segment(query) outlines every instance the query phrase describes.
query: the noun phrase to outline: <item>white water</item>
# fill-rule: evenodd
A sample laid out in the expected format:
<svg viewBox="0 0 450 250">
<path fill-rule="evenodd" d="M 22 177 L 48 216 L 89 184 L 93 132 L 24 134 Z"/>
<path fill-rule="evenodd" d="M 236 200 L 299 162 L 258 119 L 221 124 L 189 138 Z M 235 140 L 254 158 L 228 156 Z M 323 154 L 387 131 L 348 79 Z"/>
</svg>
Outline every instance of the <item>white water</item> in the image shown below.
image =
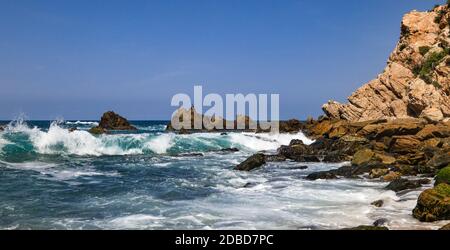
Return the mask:
<svg viewBox="0 0 450 250">
<path fill-rule="evenodd" d="M 234 147 L 238 147 L 253 152 L 264 150 L 275 150 L 282 145 L 287 145 L 293 139 L 302 139 L 307 145 L 312 142 L 301 133 L 293 134 L 266 134 L 244 133 L 229 133 L 225 136 L 218 133 L 200 133 L 188 135 L 181 135 L 170 133 L 119 134 L 95 136 L 84 130 L 78 130 L 70 132 L 66 129 L 59 126 L 56 122 L 51 124 L 48 130 L 44 131 L 36 127 L 31 129 L 24 123 L 18 122 L 7 127 L 6 131 L 12 133 L 25 133 L 29 138 L 35 149 L 38 153 L 45 154 L 91 155 L 95 156 L 106 155 L 131 155 L 144 154 L 148 150 L 158 154 L 165 154 L 170 149 L 178 143 L 192 143 L 193 152 L 197 146 L 202 146 L 214 149 L 220 149 L 220 146 L 216 144 L 218 140 L 228 141 Z M 5 141 L 0 141 L 0 146 L 4 145 Z M 193 145 L 192 142 L 198 143 Z"/>
</svg>

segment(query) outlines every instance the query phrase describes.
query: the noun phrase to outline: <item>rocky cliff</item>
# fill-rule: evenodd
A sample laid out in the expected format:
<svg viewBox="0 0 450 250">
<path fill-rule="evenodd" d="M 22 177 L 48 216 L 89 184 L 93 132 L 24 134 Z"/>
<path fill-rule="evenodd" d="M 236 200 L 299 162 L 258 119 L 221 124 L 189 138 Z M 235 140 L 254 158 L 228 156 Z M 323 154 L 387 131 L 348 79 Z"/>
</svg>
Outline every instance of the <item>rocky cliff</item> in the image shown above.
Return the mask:
<svg viewBox="0 0 450 250">
<path fill-rule="evenodd" d="M 348 99 L 349 103 L 343 104 L 331 100 L 322 107 L 327 116 L 333 119 L 343 119 L 353 121 L 363 121 L 386 118 L 388 119 L 418 117 L 434 121 L 450 120 L 450 36 L 449 32 L 450 12 L 450 3 L 443 6 L 438 6 L 428 12 L 422 12 L 412 11 L 404 16 L 401 25 L 401 37 L 394 51 L 390 56 L 386 67 L 383 73 L 354 92 Z"/>
</svg>

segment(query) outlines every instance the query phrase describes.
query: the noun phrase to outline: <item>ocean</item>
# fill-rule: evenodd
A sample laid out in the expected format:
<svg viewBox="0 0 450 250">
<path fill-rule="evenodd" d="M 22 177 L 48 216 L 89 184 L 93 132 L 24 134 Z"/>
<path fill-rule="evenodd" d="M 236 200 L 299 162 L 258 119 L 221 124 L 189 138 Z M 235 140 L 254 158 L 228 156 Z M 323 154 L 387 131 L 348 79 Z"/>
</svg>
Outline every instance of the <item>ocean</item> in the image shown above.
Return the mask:
<svg viewBox="0 0 450 250">
<path fill-rule="evenodd" d="M 308 181 L 303 178 L 313 172 L 338 168 L 344 164 L 282 162 L 269 164 L 252 172 L 241 172 L 233 170 L 234 166 L 258 151 L 275 152 L 278 147 L 289 144 L 292 139 L 300 139 L 307 144 L 314 142 L 302 134 L 208 133 L 182 135 L 165 132 L 167 121 L 130 121 L 139 130 L 132 133 L 119 133 L 95 136 L 86 131 L 96 125 L 96 121 L 18 121 L 9 122 L 4 131 L 0 132 L 0 229 L 336 229 L 361 225 L 371 225 L 376 219 L 386 219 L 389 229 L 438 229 L 443 223 L 420 223 L 410 215 L 419 194 L 432 184 L 416 190 L 397 194 L 384 189 L 387 183 L 366 179 L 345 179 Z M 370 203 L 381 198 L 385 204 L 382 208 L 373 207 Z M 67 130 L 73 127 L 79 128 L 73 132 Z M 238 152 L 233 152 L 228 148 L 238 148 Z"/>
</svg>

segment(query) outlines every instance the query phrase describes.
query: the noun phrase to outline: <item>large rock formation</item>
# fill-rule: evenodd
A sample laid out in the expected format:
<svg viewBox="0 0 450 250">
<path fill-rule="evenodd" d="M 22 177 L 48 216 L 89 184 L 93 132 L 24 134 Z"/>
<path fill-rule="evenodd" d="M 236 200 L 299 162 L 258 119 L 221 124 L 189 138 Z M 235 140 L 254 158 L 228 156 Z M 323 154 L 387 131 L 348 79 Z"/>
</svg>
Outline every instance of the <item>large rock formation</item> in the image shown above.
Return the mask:
<svg viewBox="0 0 450 250">
<path fill-rule="evenodd" d="M 102 115 L 99 125 L 90 129 L 89 132 L 90 132 L 94 134 L 100 134 L 105 133 L 109 131 L 120 130 L 138 130 L 128 122 L 128 120 L 112 111 L 108 111 Z"/>
<path fill-rule="evenodd" d="M 354 92 L 348 99 L 349 104 L 342 104 L 331 100 L 322 107 L 324 111 L 330 118 L 357 121 L 362 121 L 386 118 L 390 119 L 397 118 L 420 117 L 433 121 L 450 120 L 450 39 L 449 34 L 450 4 L 443 6 L 435 7 L 432 11 L 426 12 L 413 11 L 404 16 L 401 27 L 401 38 L 390 58 L 383 73 Z"/>
</svg>

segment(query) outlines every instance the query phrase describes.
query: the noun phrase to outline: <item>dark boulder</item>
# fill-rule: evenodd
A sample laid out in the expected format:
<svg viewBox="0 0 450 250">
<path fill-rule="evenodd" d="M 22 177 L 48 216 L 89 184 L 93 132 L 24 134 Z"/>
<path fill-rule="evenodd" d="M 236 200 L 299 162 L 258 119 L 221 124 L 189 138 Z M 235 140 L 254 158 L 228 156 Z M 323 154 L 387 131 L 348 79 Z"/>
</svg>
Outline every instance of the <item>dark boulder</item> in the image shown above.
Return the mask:
<svg viewBox="0 0 450 250">
<path fill-rule="evenodd" d="M 264 154 L 259 153 L 254 155 L 253 155 L 235 167 L 235 170 L 245 171 L 249 171 L 254 169 L 260 167 L 266 163 L 266 158 Z"/>
<path fill-rule="evenodd" d="M 382 207 L 384 205 L 384 201 L 382 200 L 378 200 L 373 202 L 370 204 L 376 207 Z"/>
<path fill-rule="evenodd" d="M 397 192 L 409 189 L 415 189 L 421 187 L 422 185 L 425 181 L 423 180 L 410 180 L 402 178 L 400 178 L 393 181 L 386 186 L 386 189 L 391 190 Z"/>
<path fill-rule="evenodd" d="M 328 171 L 324 171 L 320 172 L 316 172 L 312 173 L 307 176 L 306 177 L 307 180 L 311 180 L 326 179 L 337 179 L 337 175 L 332 172 Z"/>
<path fill-rule="evenodd" d="M 377 219 L 373 224 L 373 226 L 378 227 L 385 225 L 388 221 L 388 220 L 384 218 L 379 218 L 381 219 Z"/>
<path fill-rule="evenodd" d="M 128 122 L 128 120 L 112 111 L 108 111 L 102 115 L 100 122 L 98 126 L 91 129 L 89 131 L 94 134 L 98 134 L 105 133 L 110 130 L 127 130 L 132 131 L 137 129 Z"/>
</svg>

